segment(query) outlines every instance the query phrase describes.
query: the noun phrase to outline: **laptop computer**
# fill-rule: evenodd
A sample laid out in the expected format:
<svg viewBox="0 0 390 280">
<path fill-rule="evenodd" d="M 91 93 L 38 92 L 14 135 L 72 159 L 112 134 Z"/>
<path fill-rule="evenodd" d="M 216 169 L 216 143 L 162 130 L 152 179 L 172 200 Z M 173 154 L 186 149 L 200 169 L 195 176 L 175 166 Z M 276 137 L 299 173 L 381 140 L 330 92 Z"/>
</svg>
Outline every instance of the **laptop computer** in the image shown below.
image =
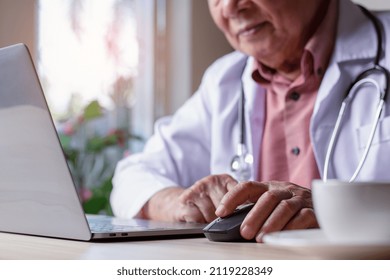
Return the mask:
<svg viewBox="0 0 390 280">
<path fill-rule="evenodd" d="M 0 231 L 4 232 L 33 235 L 86 241 L 99 239 L 144 238 L 151 238 L 203 236 L 204 224 L 169 223 L 135 219 L 129 220 L 106 216 L 94 215 L 86 215 L 83 210 L 53 122 L 35 69 L 28 48 L 23 44 L 19 44 L 0 49 L 0 127 L 1 131 L 0 144 Z"/>
</svg>

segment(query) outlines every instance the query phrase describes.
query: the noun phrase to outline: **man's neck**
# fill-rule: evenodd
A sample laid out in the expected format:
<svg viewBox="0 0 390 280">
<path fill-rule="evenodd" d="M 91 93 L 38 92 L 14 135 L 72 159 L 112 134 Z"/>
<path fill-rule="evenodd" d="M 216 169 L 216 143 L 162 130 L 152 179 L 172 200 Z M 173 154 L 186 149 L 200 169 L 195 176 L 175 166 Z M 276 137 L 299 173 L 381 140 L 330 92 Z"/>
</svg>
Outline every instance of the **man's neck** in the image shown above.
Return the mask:
<svg viewBox="0 0 390 280">
<path fill-rule="evenodd" d="M 296 78 L 300 76 L 301 72 L 301 65 L 300 63 L 302 55 L 299 55 L 296 59 L 287 61 L 284 62 L 276 71 L 278 74 L 286 78 L 291 81 L 295 80 Z"/>
<path fill-rule="evenodd" d="M 311 28 L 307 31 L 305 42 L 302 46 L 302 49 L 298 52 L 296 57 L 287 59 L 283 63 L 276 67 L 269 67 L 274 69 L 278 74 L 292 81 L 296 79 L 301 73 L 301 61 L 304 51 L 305 45 L 313 35 L 320 25 L 324 19 L 328 9 L 330 1 L 324 0 L 318 7 L 316 12 L 312 19 L 312 23 L 310 25 Z"/>
</svg>

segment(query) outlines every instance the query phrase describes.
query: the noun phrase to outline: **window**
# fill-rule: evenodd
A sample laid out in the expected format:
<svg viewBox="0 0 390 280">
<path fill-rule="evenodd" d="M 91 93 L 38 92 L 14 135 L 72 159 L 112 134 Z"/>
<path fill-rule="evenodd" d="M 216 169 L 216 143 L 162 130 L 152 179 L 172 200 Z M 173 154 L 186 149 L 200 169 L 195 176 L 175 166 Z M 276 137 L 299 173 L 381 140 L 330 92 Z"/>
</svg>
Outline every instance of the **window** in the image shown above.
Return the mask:
<svg viewBox="0 0 390 280">
<path fill-rule="evenodd" d="M 137 75 L 138 55 L 138 47 L 134 9 L 134 1 L 110 0 L 101 1 L 89 0 L 39 0 L 38 49 L 39 53 L 38 68 L 48 102 L 54 116 L 59 118 L 78 111 L 89 102 L 96 99 L 106 108 L 112 109 L 116 106 L 126 106 L 130 99 L 133 82 Z"/>
<path fill-rule="evenodd" d="M 105 212 L 110 214 L 109 196 L 112 187 L 111 180 L 116 164 L 129 149 L 130 141 L 138 139 L 130 130 L 130 112 L 134 94 L 135 82 L 138 76 L 139 42 L 137 35 L 137 19 L 135 13 L 136 0 L 107 0 L 103 1 L 89 0 L 38 0 L 38 71 L 48 104 L 52 113 L 67 160 L 86 212 L 91 213 Z"/>
</svg>

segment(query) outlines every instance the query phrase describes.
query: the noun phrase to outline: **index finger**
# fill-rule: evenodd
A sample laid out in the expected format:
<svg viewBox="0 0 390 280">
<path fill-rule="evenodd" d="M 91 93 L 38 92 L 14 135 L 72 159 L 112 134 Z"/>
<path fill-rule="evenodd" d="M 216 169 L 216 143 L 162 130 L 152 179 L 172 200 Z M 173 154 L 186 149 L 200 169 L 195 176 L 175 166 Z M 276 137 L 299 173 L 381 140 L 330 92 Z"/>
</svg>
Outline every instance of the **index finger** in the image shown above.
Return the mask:
<svg viewBox="0 0 390 280">
<path fill-rule="evenodd" d="M 227 193 L 225 195 L 222 199 L 215 213 L 218 217 L 223 217 L 230 214 L 240 205 L 248 201 L 251 202 L 256 202 L 260 196 L 268 190 L 268 185 L 258 182 L 249 181 L 247 182 L 243 182 L 238 184 Z"/>
<path fill-rule="evenodd" d="M 188 197 L 192 197 L 196 196 L 203 197 L 209 197 L 212 202 L 214 207 L 213 214 L 214 214 L 216 208 L 219 204 L 224 195 L 230 190 L 237 185 L 237 181 L 234 178 L 227 174 L 221 174 L 217 175 L 211 175 L 203 178 L 194 183 L 189 189 L 193 191 L 190 193 L 187 192 Z"/>
</svg>

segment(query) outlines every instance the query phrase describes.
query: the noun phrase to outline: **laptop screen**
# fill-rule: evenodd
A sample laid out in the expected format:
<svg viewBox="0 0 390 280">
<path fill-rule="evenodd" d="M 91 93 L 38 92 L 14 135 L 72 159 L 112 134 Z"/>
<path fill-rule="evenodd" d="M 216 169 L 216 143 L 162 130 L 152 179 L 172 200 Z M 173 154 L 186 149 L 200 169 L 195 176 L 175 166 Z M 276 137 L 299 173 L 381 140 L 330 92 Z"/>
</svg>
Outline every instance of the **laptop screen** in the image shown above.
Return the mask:
<svg viewBox="0 0 390 280">
<path fill-rule="evenodd" d="M 27 46 L 20 44 L 0 49 L 0 126 L 2 130 L 2 136 L 0 140 L 0 201 L 0 227 L 1 231 L 60 237 L 86 240 L 90 239 L 91 234 L 70 173 L 47 105 L 33 64 Z"/>
</svg>

